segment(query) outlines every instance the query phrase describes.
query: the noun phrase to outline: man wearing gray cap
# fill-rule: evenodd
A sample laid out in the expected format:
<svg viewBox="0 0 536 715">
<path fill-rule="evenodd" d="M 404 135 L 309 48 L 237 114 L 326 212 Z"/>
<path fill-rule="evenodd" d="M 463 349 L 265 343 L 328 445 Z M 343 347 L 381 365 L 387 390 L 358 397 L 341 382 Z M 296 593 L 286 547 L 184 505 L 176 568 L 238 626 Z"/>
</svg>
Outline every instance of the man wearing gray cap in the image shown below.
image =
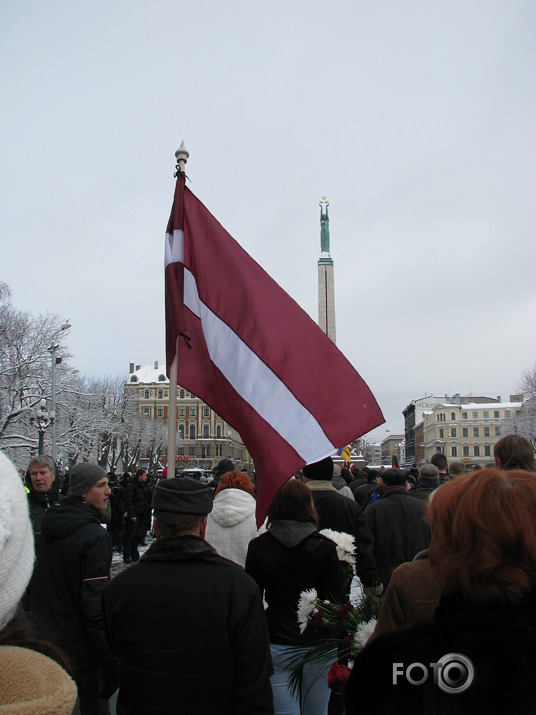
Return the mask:
<svg viewBox="0 0 536 715">
<path fill-rule="evenodd" d="M 101 715 L 108 712 L 107 698 L 116 690 L 116 661 L 108 645 L 104 630 L 101 601 L 103 591 L 109 579 L 112 556 L 111 539 L 102 524 L 110 492 L 106 471 L 96 464 L 79 462 L 71 469 L 68 494 L 61 503 L 50 508 L 42 518 L 41 533 L 36 534 L 36 562 L 32 579 L 25 600 L 25 605 L 37 633 L 47 638 L 66 653 L 73 666 L 73 677 L 77 685 L 81 714 Z"/>
<path fill-rule="evenodd" d="M 210 488 L 193 479 L 185 477 L 160 480 L 153 493 L 154 529 L 157 539 L 136 564 L 113 579 L 104 591 L 103 604 L 106 631 L 111 646 L 119 661 L 119 692 L 117 704 L 117 714 L 134 713 L 144 715 L 184 712 L 199 715 L 266 715 L 274 713 L 270 680 L 272 668 L 267 628 L 261 597 L 257 586 L 241 567 L 219 555 L 204 539 L 207 519 L 213 503 Z"/>
</svg>

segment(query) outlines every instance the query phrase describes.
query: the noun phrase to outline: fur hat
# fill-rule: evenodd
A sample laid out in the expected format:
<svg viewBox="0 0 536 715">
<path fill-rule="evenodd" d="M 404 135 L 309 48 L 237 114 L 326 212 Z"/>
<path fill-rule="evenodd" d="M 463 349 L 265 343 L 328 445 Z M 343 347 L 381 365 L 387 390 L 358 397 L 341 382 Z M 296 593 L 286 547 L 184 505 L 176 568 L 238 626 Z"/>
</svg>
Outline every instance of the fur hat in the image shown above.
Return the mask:
<svg viewBox="0 0 536 715">
<path fill-rule="evenodd" d="M 34 547 L 33 532 L 29 516 L 27 496 L 20 477 L 15 467 L 4 454 L 0 451 L 0 630 L 4 628 L 14 614 L 18 604 L 24 593 L 28 584 L 33 570 L 34 556 Z"/>
<path fill-rule="evenodd" d="M 88 491 L 100 480 L 107 475 L 104 469 L 98 465 L 86 462 L 76 463 L 70 472 L 68 496 L 80 496 Z"/>
<path fill-rule="evenodd" d="M 334 464 L 331 457 L 325 457 L 323 460 L 304 466 L 302 472 L 307 479 L 318 480 L 331 480 L 333 476 Z"/>
<path fill-rule="evenodd" d="M 162 479 L 154 488 L 152 500 L 152 507 L 157 511 L 173 512 L 182 514 L 205 515 L 212 511 L 213 501 L 211 489 L 194 479 L 187 477 Z"/>
<path fill-rule="evenodd" d="M 230 459 L 226 458 L 219 461 L 217 466 L 213 470 L 214 473 L 221 474 L 236 470 L 234 464 Z"/>
</svg>

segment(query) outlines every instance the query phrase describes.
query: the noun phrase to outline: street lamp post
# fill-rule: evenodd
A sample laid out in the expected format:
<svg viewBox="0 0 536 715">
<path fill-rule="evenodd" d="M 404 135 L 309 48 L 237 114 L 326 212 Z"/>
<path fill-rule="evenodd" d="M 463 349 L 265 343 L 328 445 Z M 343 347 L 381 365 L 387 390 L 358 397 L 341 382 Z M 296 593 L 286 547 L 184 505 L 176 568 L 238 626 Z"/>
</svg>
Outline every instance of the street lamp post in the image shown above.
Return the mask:
<svg viewBox="0 0 536 715">
<path fill-rule="evenodd" d="M 40 455 L 44 453 L 44 435 L 46 430 L 49 426 L 54 424 L 55 417 L 51 410 L 50 414 L 47 410 L 46 400 L 44 398 L 40 400 L 38 412 L 32 411 L 30 418 L 30 424 L 35 424 L 39 433 L 38 450 L 38 454 Z"/>
<path fill-rule="evenodd" d="M 51 419 L 51 456 L 55 463 L 56 459 L 57 453 L 56 447 L 55 400 L 55 394 L 56 380 L 55 373 L 56 365 L 61 363 L 62 358 L 56 356 L 56 351 L 59 345 L 55 340 L 57 334 L 61 331 L 65 331 L 71 327 L 70 321 L 67 321 L 61 325 L 58 331 L 54 334 L 52 343 L 48 349 L 51 354 L 52 369 L 51 378 L 51 409 L 50 413 Z"/>
</svg>

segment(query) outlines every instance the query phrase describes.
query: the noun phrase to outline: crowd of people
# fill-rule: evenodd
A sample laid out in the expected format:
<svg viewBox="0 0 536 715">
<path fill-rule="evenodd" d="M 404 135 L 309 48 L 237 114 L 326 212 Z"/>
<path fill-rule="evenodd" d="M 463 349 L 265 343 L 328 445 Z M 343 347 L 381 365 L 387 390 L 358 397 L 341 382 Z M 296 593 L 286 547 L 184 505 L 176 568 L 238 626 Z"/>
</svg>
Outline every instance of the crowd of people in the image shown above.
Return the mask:
<svg viewBox="0 0 536 715">
<path fill-rule="evenodd" d="M 342 470 L 330 457 L 304 467 L 278 490 L 259 529 L 257 521 L 254 479 L 223 459 L 211 485 L 189 477 L 149 478 L 146 469 L 118 478 L 93 463 L 77 463 L 64 484 L 52 459 L 44 454 L 32 459 L 22 477 L 4 454 L 0 455 L 0 712 L 27 714 L 109 715 L 111 696 L 117 692 L 117 714 L 163 713 L 313 715 L 368 713 L 470 713 L 478 711 L 523 713 L 536 712 L 536 470 L 532 443 L 513 434 L 495 444 L 493 466 L 468 473 L 439 453 L 418 469 Z M 355 660 L 346 689 L 329 691 L 328 671 L 339 655 L 335 648 L 323 662 L 305 663 L 300 672 L 300 688 L 289 686 L 295 656 L 319 640 L 319 630 L 298 624 L 298 607 L 303 593 L 350 605 L 351 594 L 330 531 L 353 538 L 355 571 L 365 594 L 384 597 L 374 632 Z M 113 550 L 121 553 L 126 566 L 112 579 L 110 573 Z M 155 537 L 148 549 L 140 555 L 148 530 Z"/>
</svg>

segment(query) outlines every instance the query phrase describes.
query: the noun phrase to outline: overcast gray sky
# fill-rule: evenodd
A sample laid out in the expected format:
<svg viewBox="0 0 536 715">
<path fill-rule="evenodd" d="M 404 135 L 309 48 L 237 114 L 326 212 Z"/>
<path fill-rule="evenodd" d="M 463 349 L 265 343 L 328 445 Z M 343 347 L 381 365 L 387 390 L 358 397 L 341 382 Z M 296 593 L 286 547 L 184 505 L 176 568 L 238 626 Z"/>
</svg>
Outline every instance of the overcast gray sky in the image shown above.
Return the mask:
<svg viewBox="0 0 536 715">
<path fill-rule="evenodd" d="M 510 395 L 521 373 L 536 362 L 535 216 L 536 196 L 536 4 L 530 0 L 395 0 L 202 2 L 121 0 L 84 2 L 4 0 L 0 8 L 0 73 L 2 144 L 0 164 L 2 267 L 0 278 L 12 287 L 14 305 L 32 312 L 55 312 L 73 322 L 67 344 L 82 374 L 126 374 L 129 363 L 164 362 L 163 249 L 174 184 L 174 153 L 183 138 L 190 154 L 187 170 L 191 189 L 242 246 L 316 321 L 317 317 L 317 262 L 320 252 L 319 200 L 326 195 L 330 202 L 331 252 L 335 262 L 337 343 L 373 390 L 388 422 L 370 436 L 403 431 L 401 410 L 412 399 L 431 393 Z"/>
</svg>

